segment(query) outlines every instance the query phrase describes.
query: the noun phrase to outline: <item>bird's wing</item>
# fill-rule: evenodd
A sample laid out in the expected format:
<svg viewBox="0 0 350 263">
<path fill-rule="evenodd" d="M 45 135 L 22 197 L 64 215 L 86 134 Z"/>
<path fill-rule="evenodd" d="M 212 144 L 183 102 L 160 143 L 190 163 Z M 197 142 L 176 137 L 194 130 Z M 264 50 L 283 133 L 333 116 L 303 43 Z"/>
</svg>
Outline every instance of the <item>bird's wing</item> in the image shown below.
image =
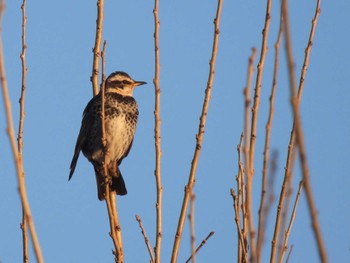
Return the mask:
<svg viewBox="0 0 350 263">
<path fill-rule="evenodd" d="M 69 180 L 70 180 L 73 175 L 79 155 L 81 148 L 84 143 L 88 133 L 94 121 L 93 120 L 94 116 L 91 110 L 89 109 L 93 108 L 94 104 L 99 103 L 98 95 L 93 98 L 90 101 L 87 105 L 84 111 L 83 116 L 82 122 L 79 134 L 77 140 L 73 156 L 70 167 Z"/>
</svg>

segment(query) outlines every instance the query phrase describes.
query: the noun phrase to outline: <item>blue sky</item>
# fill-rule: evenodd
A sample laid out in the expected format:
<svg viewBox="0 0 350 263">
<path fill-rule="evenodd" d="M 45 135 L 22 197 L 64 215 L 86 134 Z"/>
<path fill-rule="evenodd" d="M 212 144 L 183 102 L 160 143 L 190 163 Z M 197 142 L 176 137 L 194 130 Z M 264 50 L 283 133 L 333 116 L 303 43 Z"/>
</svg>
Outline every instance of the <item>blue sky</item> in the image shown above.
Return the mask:
<svg viewBox="0 0 350 263">
<path fill-rule="evenodd" d="M 27 64 L 28 68 L 24 144 L 24 165 L 29 199 L 44 257 L 47 262 L 112 262 L 112 242 L 108 235 L 109 228 L 105 203 L 98 201 L 92 166 L 81 155 L 73 179 L 68 183 L 69 166 L 80 125 L 82 111 L 92 95 L 90 80 L 95 31 L 96 1 L 28 1 L 27 6 Z M 311 179 L 320 222 L 330 262 L 346 262 L 350 260 L 350 197 L 348 193 L 350 182 L 347 165 L 350 154 L 350 114 L 348 81 L 350 56 L 347 17 L 350 11 L 350 3 L 346 0 L 323 1 L 301 104 L 301 114 Z M 224 1 L 215 78 L 202 151 L 199 162 L 195 189 L 196 199 L 196 235 L 198 243 L 212 230 L 215 234 L 198 254 L 198 262 L 233 262 L 236 256 L 236 233 L 230 188 L 234 187 L 237 170 L 236 146 L 243 128 L 243 98 L 242 91 L 246 81 L 247 62 L 253 46 L 260 52 L 261 38 L 265 12 L 265 1 Z M 216 1 L 161 1 L 159 13 L 160 19 L 162 151 L 163 209 L 163 236 L 162 259 L 166 263 L 170 257 L 185 185 L 188 177 L 208 72 L 211 52 Z M 137 1 L 106 1 L 103 38 L 107 40 L 106 69 L 108 73 L 118 70 L 127 71 L 133 78 L 149 82 L 135 91 L 134 95 L 139 105 L 140 116 L 132 151 L 121 167 L 128 190 L 128 196 L 118 198 L 118 206 L 122 228 L 126 262 L 148 262 L 148 254 L 134 215 L 140 215 L 153 246 L 155 242 L 155 200 L 153 120 L 154 103 L 153 2 Z M 5 114 L 0 112 L 0 141 L 1 147 L 0 170 L 0 207 L 2 216 L 0 227 L 0 261 L 4 263 L 21 261 L 21 232 L 19 227 L 21 212 L 14 166 L 6 133 Z M 7 1 L 2 24 L 2 33 L 7 76 L 16 128 L 19 113 L 18 100 L 20 95 L 21 1 Z M 282 50 L 271 145 L 278 153 L 276 193 L 280 192 L 280 183 L 283 173 L 292 119 L 285 56 Z M 277 36 L 279 0 L 273 4 L 271 27 L 262 89 L 257 142 L 254 190 L 254 208 L 256 217 L 259 202 L 264 133 L 271 85 L 274 54 L 273 46 Z M 305 197 L 303 193 L 289 243 L 294 245 L 290 262 L 319 262 Z M 297 76 L 299 75 L 316 1 L 290 1 L 291 29 Z M 178 262 L 184 262 L 190 254 L 189 229 L 186 223 Z M 268 225 L 263 257 L 268 260 L 273 225 Z M 299 163 L 297 161 L 293 183 L 295 192 L 301 176 Z M 275 203 L 270 220 L 274 222 Z"/>
</svg>

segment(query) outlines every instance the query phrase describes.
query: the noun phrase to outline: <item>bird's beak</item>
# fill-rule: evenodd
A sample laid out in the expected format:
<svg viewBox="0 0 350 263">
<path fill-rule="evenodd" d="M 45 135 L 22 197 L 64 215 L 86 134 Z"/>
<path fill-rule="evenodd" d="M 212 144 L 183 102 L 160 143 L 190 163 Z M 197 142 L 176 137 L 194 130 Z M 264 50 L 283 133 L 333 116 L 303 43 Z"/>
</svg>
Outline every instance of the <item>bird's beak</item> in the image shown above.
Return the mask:
<svg viewBox="0 0 350 263">
<path fill-rule="evenodd" d="M 146 82 L 142 81 L 135 81 L 134 86 L 135 87 L 142 85 L 147 84 Z"/>
</svg>

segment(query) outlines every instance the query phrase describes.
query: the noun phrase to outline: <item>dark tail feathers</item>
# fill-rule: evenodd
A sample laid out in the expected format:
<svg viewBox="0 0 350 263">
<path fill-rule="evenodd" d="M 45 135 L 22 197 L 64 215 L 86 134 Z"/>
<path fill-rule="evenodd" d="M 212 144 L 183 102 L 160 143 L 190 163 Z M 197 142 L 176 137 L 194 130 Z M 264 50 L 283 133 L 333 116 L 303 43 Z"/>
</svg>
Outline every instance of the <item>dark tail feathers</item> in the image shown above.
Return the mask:
<svg viewBox="0 0 350 263">
<path fill-rule="evenodd" d="M 110 171 L 108 172 L 113 175 L 111 177 L 112 180 L 110 186 L 110 191 L 116 192 L 117 195 L 126 195 L 127 193 L 126 187 L 121 173 L 118 167 L 116 167 L 118 171 L 114 172 Z M 96 181 L 97 185 L 98 197 L 100 201 L 101 201 L 105 200 L 106 192 L 106 185 L 102 170 L 104 168 L 100 166 L 98 167 L 95 166 Z"/>
</svg>

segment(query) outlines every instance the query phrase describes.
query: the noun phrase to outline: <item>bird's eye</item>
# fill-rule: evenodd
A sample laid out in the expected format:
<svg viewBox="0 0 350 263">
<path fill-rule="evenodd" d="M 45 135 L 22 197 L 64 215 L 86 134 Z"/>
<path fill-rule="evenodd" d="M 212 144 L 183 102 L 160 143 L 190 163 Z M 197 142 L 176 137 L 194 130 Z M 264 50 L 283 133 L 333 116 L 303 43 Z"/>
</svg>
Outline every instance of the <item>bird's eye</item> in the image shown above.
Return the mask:
<svg viewBox="0 0 350 263">
<path fill-rule="evenodd" d="M 109 84 L 109 85 L 114 86 L 118 86 L 122 83 L 121 82 L 116 80 L 117 81 L 111 81 Z"/>
<path fill-rule="evenodd" d="M 122 83 L 125 84 L 130 84 L 130 82 L 126 80 L 123 80 Z"/>
</svg>

